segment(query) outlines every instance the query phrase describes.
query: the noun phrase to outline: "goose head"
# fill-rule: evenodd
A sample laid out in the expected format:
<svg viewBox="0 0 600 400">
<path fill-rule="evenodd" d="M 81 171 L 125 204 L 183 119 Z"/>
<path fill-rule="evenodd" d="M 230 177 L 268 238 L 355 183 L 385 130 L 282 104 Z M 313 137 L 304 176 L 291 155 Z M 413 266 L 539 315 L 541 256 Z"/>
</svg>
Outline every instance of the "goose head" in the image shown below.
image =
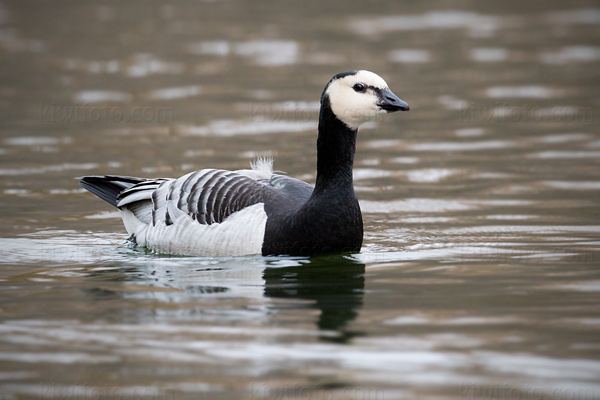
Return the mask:
<svg viewBox="0 0 600 400">
<path fill-rule="evenodd" d="M 328 104 L 334 115 L 348 127 L 356 130 L 362 123 L 373 120 L 381 115 L 398 111 L 409 111 L 409 105 L 394 94 L 383 79 L 375 73 L 363 70 L 345 72 L 335 75 L 326 86 L 322 98 L 322 105 Z"/>
</svg>

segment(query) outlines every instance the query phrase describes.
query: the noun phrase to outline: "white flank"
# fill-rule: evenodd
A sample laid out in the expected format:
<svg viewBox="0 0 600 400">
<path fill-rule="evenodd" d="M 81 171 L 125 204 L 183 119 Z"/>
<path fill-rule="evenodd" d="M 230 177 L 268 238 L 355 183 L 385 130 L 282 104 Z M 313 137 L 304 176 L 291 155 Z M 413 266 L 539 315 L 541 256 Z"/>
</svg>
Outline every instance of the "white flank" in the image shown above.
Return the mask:
<svg viewBox="0 0 600 400">
<path fill-rule="evenodd" d="M 124 224 L 129 234 L 134 236 L 137 244 L 160 253 L 207 256 L 237 256 L 261 254 L 267 218 L 263 203 L 258 203 L 231 214 L 220 223 L 203 224 L 193 219 L 187 211 L 189 203 L 192 209 L 206 210 L 209 196 L 201 194 L 217 190 L 214 184 L 222 185 L 226 182 L 219 179 L 208 182 L 214 175 L 225 171 L 206 169 L 188 174 L 176 180 L 160 180 L 145 184 L 147 188 L 135 191 L 125 196 L 118 204 Z M 273 172 L 273 158 L 259 158 L 251 164 L 252 169 L 228 172 L 226 176 L 232 179 L 241 175 L 257 180 L 270 179 Z M 192 188 L 202 188 L 195 190 L 191 193 Z M 222 196 L 227 197 L 227 191 Z"/>
<path fill-rule="evenodd" d="M 239 256 L 261 254 L 267 217 L 263 203 L 258 203 L 232 214 L 221 223 L 214 223 L 210 225 L 201 224 L 194 220 L 187 214 L 177 208 L 169 201 L 167 207 L 174 224 L 168 225 L 163 221 L 158 222 L 155 226 L 149 225 L 141 226 L 135 233 L 138 244 L 160 253 L 216 257 L 221 256 Z"/>
<path fill-rule="evenodd" d="M 368 90 L 364 93 L 354 91 L 353 86 L 358 83 L 383 89 L 388 89 L 387 83 L 378 75 L 369 71 L 361 70 L 354 75 L 350 75 L 333 81 L 329 86 L 326 92 L 330 99 L 331 107 L 334 114 L 343 122 L 351 128 L 356 129 L 365 122 L 372 120 L 378 116 L 387 113 L 386 111 L 377 106 L 378 99 L 374 91 Z"/>
</svg>

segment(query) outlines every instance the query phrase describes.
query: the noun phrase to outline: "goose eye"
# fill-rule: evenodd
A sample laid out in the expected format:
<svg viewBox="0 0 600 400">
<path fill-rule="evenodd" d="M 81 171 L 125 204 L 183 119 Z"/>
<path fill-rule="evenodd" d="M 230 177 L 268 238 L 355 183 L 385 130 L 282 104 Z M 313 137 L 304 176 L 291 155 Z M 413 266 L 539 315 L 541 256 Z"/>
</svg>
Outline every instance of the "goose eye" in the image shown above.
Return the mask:
<svg viewBox="0 0 600 400">
<path fill-rule="evenodd" d="M 366 91 L 366 87 L 365 85 L 361 83 L 358 83 L 354 85 L 353 88 L 356 92 L 364 93 Z"/>
</svg>

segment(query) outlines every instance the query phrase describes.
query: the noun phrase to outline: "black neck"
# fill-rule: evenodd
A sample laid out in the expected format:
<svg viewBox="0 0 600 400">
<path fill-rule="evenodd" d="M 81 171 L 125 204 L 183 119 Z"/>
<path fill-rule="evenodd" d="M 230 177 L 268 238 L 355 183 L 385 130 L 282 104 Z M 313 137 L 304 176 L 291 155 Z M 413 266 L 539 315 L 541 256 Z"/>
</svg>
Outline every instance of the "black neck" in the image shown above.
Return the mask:
<svg viewBox="0 0 600 400">
<path fill-rule="evenodd" d="M 356 145 L 357 130 L 350 128 L 337 118 L 331 109 L 328 97 L 324 96 L 320 111 L 317 146 L 317 177 L 315 187 L 315 195 L 332 189 L 353 192 L 353 164 Z"/>
<path fill-rule="evenodd" d="M 310 198 L 296 208 L 295 212 L 290 213 L 288 208 L 282 207 L 281 214 L 268 216 L 262 253 L 268 254 L 316 255 L 320 254 L 359 251 L 362 245 L 363 233 L 362 217 L 359 204 L 354 192 L 352 173 L 357 131 L 348 127 L 335 116 L 330 107 L 328 97 L 323 97 L 319 122 L 319 134 L 317 144 L 317 180 Z"/>
</svg>

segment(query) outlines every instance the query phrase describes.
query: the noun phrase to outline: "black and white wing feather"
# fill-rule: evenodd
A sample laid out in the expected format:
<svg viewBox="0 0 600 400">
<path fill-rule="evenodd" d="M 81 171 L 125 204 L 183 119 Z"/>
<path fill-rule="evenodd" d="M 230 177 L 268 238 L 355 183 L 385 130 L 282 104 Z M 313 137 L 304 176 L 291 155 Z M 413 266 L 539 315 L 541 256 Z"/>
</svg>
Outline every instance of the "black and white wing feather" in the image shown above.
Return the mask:
<svg viewBox="0 0 600 400">
<path fill-rule="evenodd" d="M 306 201 L 312 192 L 312 186 L 298 180 L 284 176 L 272 174 L 271 162 L 263 163 L 250 170 L 230 171 L 207 169 L 194 172 L 177 179 L 167 179 L 145 180 L 126 189 L 119 194 L 116 204 L 122 212 L 123 220 L 129 233 L 136 242 L 158 252 L 205 255 L 210 256 L 260 254 L 269 210 L 275 209 L 281 205 L 300 204 Z"/>
</svg>

